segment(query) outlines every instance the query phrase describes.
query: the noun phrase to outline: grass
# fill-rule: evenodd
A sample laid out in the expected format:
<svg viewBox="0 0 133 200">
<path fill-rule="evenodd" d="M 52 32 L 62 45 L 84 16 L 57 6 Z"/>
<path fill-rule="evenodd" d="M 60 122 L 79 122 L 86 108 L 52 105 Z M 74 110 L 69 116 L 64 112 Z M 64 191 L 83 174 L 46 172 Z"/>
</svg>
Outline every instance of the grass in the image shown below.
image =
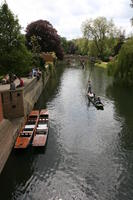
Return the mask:
<svg viewBox="0 0 133 200">
<path fill-rule="evenodd" d="M 108 68 L 107 67 L 108 62 L 102 62 L 102 61 L 99 63 L 95 63 L 95 66 L 104 68 Z"/>
</svg>

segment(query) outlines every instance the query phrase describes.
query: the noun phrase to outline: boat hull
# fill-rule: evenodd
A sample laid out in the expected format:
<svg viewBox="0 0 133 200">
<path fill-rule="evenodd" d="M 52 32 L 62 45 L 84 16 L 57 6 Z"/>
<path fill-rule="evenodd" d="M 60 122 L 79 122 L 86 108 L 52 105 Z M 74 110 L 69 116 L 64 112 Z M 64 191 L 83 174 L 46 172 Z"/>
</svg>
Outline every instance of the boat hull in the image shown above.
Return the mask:
<svg viewBox="0 0 133 200">
<path fill-rule="evenodd" d="M 104 110 L 104 105 L 101 103 L 95 103 L 94 98 L 89 96 L 89 94 L 87 94 L 89 100 L 97 109 Z"/>
<path fill-rule="evenodd" d="M 38 122 L 39 116 L 39 111 L 35 110 L 33 110 L 29 115 L 27 119 L 19 132 L 19 133 L 16 140 L 14 147 L 14 149 L 25 149 L 31 144 L 35 130 Z"/>
<path fill-rule="evenodd" d="M 48 131 L 49 127 L 48 128 L 49 121 L 49 117 L 48 110 L 46 109 L 42 109 L 40 112 L 38 123 L 35 131 L 34 137 L 32 142 L 32 146 L 35 147 L 45 147 L 45 146 L 47 142 L 48 135 Z"/>
</svg>

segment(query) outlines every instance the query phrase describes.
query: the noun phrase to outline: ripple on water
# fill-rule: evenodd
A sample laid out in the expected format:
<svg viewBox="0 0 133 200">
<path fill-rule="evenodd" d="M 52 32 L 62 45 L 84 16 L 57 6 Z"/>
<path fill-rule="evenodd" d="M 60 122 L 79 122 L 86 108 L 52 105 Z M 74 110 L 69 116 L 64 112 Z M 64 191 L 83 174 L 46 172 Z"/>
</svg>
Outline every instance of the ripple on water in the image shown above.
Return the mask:
<svg viewBox="0 0 133 200">
<path fill-rule="evenodd" d="M 119 112 L 118 104 L 116 104 L 116 98 L 110 96 L 109 91 L 105 92 L 108 86 L 108 79 L 106 75 L 103 71 L 96 68 L 94 70 L 91 77 L 94 91 L 100 96 L 104 104 L 104 111 L 98 110 L 91 104 L 88 104 L 88 100 L 86 96 L 86 87 L 89 75 L 89 70 L 84 71 L 79 69 L 75 69 L 69 68 L 64 71 L 60 78 L 56 76 L 56 80 L 50 82 L 51 88 L 48 95 L 44 92 L 39 100 L 38 107 L 43 108 L 45 104 L 49 110 L 50 118 L 50 128 L 47 147 L 42 153 L 38 152 L 36 153 L 30 149 L 29 152 L 22 156 L 15 157 L 11 155 L 11 161 L 8 162 L 6 172 L 4 173 L 10 176 L 3 175 L 3 184 L 5 188 L 10 188 L 8 197 L 2 199 L 27 200 L 60 200 L 112 200 L 131 200 L 133 196 L 132 184 L 133 186 L 133 156 L 132 149 L 127 146 L 132 144 L 132 139 L 131 134 L 133 129 L 128 124 L 123 113 Z M 12 175 L 9 169 L 16 169 L 14 178 Z M 2 197 L 6 196 L 3 189 Z M 10 179 L 8 184 L 9 177 Z"/>
</svg>

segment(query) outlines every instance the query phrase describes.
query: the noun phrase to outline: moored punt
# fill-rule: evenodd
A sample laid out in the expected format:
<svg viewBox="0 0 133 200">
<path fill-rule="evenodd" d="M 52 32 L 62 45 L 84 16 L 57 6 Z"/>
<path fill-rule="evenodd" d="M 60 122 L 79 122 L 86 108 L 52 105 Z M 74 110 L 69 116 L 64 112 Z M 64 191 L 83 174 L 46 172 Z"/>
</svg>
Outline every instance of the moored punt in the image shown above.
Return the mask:
<svg viewBox="0 0 133 200">
<path fill-rule="evenodd" d="M 16 140 L 14 148 L 17 149 L 26 149 L 29 145 L 33 137 L 33 135 L 37 125 L 39 117 L 39 111 L 35 111 L 35 110 L 31 112 L 26 121 L 26 122 L 23 127 L 22 127 Z"/>
<path fill-rule="evenodd" d="M 44 147 L 46 144 L 48 136 L 48 127 L 49 115 L 47 110 L 45 109 L 44 111 L 44 109 L 40 111 L 40 114 L 37 126 L 35 131 L 34 136 L 32 143 L 32 146 L 37 147 Z"/>
<path fill-rule="evenodd" d="M 89 92 L 87 95 L 90 102 L 98 109 L 99 109 L 103 110 L 104 108 L 104 107 L 103 103 L 96 98 L 93 93 L 90 94 Z"/>
</svg>

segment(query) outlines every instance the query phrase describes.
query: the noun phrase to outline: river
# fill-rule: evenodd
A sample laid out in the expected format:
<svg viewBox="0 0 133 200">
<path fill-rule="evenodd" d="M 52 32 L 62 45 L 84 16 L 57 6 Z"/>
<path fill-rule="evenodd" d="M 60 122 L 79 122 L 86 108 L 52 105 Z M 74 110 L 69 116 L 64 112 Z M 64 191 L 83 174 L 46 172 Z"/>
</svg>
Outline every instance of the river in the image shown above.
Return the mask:
<svg viewBox="0 0 133 200">
<path fill-rule="evenodd" d="M 93 69 L 91 76 L 92 87 L 96 94 L 100 96 L 104 106 L 104 110 L 98 110 L 91 104 L 89 104 L 86 94 L 86 90 L 90 69 L 83 70 L 79 67 L 67 67 L 59 66 L 53 79 L 50 79 L 45 89 L 41 95 L 34 109 L 48 108 L 50 117 L 50 124 L 48 141 L 45 149 L 37 151 L 32 148 L 27 149 L 27 151 L 19 153 L 12 151 L 8 160 L 0 177 L 0 199 L 5 200 L 133 200 L 133 108 L 132 104 L 133 100 L 133 92 L 130 90 L 122 89 L 111 86 L 111 78 L 107 76 L 107 69 L 97 68 Z"/>
</svg>

